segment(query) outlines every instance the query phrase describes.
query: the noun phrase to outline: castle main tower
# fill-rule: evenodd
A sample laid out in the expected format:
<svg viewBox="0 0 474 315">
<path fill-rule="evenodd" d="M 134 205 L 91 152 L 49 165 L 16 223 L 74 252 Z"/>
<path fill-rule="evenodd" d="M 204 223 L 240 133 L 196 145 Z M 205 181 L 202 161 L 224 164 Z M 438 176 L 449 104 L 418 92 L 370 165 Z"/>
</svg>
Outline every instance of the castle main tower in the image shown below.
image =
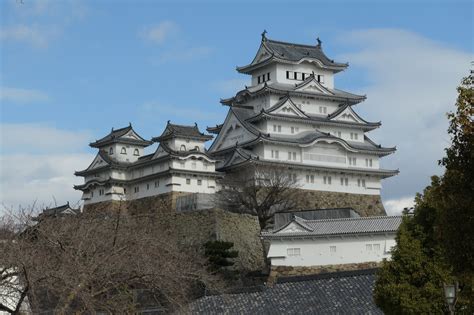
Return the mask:
<svg viewBox="0 0 474 315">
<path fill-rule="evenodd" d="M 375 215 L 386 214 L 380 199 L 383 179 L 398 174 L 398 170 L 388 170 L 380 168 L 380 159 L 396 151 L 396 147 L 384 147 L 375 143 L 366 134 L 381 126 L 381 122 L 368 122 L 358 115 L 353 106 L 362 102 L 366 97 L 337 89 L 334 84 L 334 76 L 348 67 L 347 63 L 336 62 L 325 55 L 319 37 L 316 45 L 306 45 L 270 40 L 264 31 L 257 54 L 248 65 L 237 67 L 237 71 L 251 76 L 251 85 L 240 91 L 233 97 L 221 100 L 221 104 L 229 106 L 228 114 L 223 124 L 208 128 L 209 132 L 218 134 L 208 152 L 218 160 L 217 171 L 229 173 L 244 168 L 251 163 L 279 167 L 297 179 L 306 196 L 299 207 L 309 208 L 352 207 L 362 215 Z"/>
</svg>

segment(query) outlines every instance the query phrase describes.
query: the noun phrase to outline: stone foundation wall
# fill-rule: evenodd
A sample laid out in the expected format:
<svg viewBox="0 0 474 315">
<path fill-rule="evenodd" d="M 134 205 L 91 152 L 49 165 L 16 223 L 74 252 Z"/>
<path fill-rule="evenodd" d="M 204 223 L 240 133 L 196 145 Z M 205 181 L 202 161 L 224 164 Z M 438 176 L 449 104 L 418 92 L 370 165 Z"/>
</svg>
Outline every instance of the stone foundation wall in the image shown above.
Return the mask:
<svg viewBox="0 0 474 315">
<path fill-rule="evenodd" d="M 313 266 L 272 266 L 271 269 L 268 281 L 270 283 L 274 283 L 278 277 L 283 277 L 296 276 L 311 275 L 344 271 L 363 270 L 368 269 L 379 268 L 382 264 L 378 262 L 367 262 L 365 263 L 361 263 L 345 264 L 335 265 Z"/>
<path fill-rule="evenodd" d="M 199 251 L 203 251 L 203 243 L 212 240 L 221 240 L 235 243 L 233 248 L 239 252 L 235 267 L 241 270 L 247 270 L 251 271 L 260 270 L 264 267 L 263 247 L 259 237 L 260 229 L 257 218 L 253 216 L 244 214 L 237 214 L 218 209 L 191 211 L 178 213 L 174 210 L 177 197 L 188 193 L 173 192 L 169 194 L 144 198 L 128 201 L 114 201 L 98 203 L 85 206 L 83 211 L 116 211 L 120 209 L 127 215 L 148 215 L 156 227 L 165 231 L 177 240 L 178 244 L 187 247 L 191 247 Z"/>
<path fill-rule="evenodd" d="M 343 207 L 351 207 L 361 216 L 371 216 L 386 215 L 386 214 L 380 195 L 370 195 L 356 194 L 333 192 L 301 190 L 301 194 L 298 199 L 297 208 L 294 210 L 307 209 L 336 208 Z"/>
</svg>

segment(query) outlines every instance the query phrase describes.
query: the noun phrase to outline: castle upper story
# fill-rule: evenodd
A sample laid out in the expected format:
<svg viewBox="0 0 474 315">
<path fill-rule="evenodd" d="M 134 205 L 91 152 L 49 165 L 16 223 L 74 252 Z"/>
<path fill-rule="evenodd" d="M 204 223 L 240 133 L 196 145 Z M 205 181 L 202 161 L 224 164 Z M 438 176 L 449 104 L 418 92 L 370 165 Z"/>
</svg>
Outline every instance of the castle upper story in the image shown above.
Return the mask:
<svg viewBox="0 0 474 315">
<path fill-rule="evenodd" d="M 262 40 L 259 48 L 253 60 L 248 65 L 237 67 L 237 72 L 248 74 L 252 76 L 252 87 L 267 82 L 286 84 L 297 84 L 312 76 L 324 86 L 331 89 L 334 88 L 334 74 L 343 70 L 348 67 L 347 63 L 336 62 L 326 56 L 322 49 L 322 43 L 318 37 L 316 45 L 305 45 L 272 40 L 266 37 L 265 30 L 262 34 Z"/>
</svg>

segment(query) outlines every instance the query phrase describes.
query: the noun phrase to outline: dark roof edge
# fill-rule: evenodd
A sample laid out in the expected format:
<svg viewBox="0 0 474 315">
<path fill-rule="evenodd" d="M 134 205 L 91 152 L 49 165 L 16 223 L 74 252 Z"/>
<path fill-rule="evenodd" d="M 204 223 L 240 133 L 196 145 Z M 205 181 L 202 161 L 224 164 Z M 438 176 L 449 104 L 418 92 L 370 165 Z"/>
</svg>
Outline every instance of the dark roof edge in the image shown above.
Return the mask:
<svg viewBox="0 0 474 315">
<path fill-rule="evenodd" d="M 353 277 L 365 275 L 374 275 L 380 268 L 369 268 L 371 269 L 353 270 L 347 271 L 331 272 L 312 275 L 281 277 L 277 279 L 276 283 L 282 283 L 299 282 L 317 280 L 336 278 Z"/>
</svg>

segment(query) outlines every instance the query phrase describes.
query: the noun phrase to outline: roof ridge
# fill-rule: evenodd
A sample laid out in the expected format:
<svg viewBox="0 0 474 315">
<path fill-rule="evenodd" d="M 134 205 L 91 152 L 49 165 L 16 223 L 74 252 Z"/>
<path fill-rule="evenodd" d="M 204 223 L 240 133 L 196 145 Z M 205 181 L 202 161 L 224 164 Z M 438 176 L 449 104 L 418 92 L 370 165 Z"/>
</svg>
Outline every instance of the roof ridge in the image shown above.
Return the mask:
<svg viewBox="0 0 474 315">
<path fill-rule="evenodd" d="M 290 45 L 303 47 L 310 48 L 319 49 L 317 45 L 302 44 L 296 43 L 287 42 L 278 40 L 275 40 L 267 38 L 266 39 L 267 42 L 271 42 L 279 44 Z"/>
<path fill-rule="evenodd" d="M 403 216 L 404 215 L 390 216 L 387 215 L 383 216 L 375 216 L 359 217 L 343 218 L 323 219 L 314 219 L 316 220 L 306 219 L 302 218 L 295 215 L 295 217 L 297 217 L 302 220 L 307 221 L 316 221 L 320 222 L 337 221 L 353 221 L 362 220 L 377 219 L 386 218 L 384 219 L 398 218 L 402 218 Z"/>
</svg>

